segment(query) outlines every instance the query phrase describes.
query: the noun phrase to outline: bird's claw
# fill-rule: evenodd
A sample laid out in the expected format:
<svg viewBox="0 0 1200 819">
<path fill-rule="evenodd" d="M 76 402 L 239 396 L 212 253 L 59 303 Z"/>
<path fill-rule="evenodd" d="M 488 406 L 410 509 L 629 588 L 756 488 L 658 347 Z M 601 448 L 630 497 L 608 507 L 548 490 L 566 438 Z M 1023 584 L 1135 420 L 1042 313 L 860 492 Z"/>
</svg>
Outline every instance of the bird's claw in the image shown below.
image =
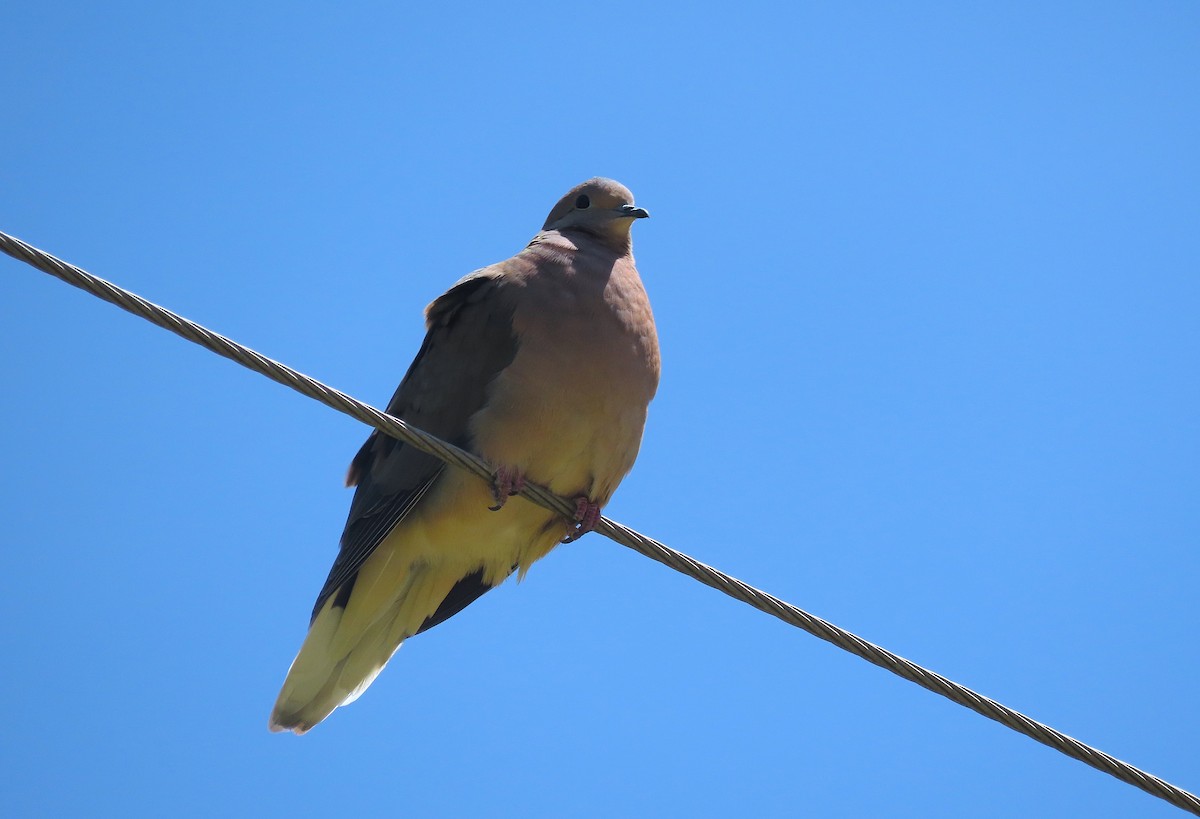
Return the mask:
<svg viewBox="0 0 1200 819">
<path fill-rule="evenodd" d="M 525 486 L 525 477 L 519 469 L 513 467 L 501 466 L 493 473 L 492 490 L 492 496 L 496 504 L 488 508 L 492 511 L 498 511 L 503 508 L 509 497 L 519 494 Z"/>
<path fill-rule="evenodd" d="M 575 498 L 576 509 L 573 520 L 573 526 L 565 539 L 560 542 L 565 543 L 573 542 L 594 529 L 601 516 L 601 506 L 585 496 L 580 496 Z"/>
</svg>

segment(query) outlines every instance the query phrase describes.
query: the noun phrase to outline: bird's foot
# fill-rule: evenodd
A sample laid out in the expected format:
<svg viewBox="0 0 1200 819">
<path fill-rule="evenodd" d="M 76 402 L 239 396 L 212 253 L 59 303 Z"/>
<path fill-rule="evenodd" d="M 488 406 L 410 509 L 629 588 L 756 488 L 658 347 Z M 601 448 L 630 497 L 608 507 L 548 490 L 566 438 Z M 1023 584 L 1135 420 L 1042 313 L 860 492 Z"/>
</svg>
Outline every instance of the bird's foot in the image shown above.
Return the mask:
<svg viewBox="0 0 1200 819">
<path fill-rule="evenodd" d="M 576 506 L 572 528 L 562 543 L 571 543 L 594 529 L 601 516 L 601 506 L 585 496 L 579 496 L 574 499 Z"/>
<path fill-rule="evenodd" d="M 523 473 L 515 467 L 501 466 L 493 473 L 492 488 L 492 495 L 495 502 L 494 506 L 488 507 L 492 511 L 499 511 L 506 503 L 509 497 L 519 494 L 525 486 L 525 478 Z"/>
</svg>

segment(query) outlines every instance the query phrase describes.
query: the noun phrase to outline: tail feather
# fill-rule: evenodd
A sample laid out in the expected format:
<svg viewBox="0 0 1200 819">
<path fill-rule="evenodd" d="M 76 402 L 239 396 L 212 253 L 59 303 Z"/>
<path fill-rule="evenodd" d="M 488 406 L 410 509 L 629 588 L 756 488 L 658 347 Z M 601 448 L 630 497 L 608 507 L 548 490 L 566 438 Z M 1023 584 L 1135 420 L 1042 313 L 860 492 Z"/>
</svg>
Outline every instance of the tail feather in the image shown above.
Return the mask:
<svg viewBox="0 0 1200 819">
<path fill-rule="evenodd" d="M 291 730 L 300 735 L 327 717 L 336 708 L 354 701 L 369 687 L 405 639 L 415 633 L 426 619 L 435 612 L 457 580 L 451 573 L 436 571 L 427 566 L 411 566 L 400 588 L 389 599 L 373 601 L 356 586 L 345 608 L 335 605 L 332 596 L 314 620 L 306 638 L 288 673 L 270 719 L 269 726 L 272 731 Z"/>
</svg>

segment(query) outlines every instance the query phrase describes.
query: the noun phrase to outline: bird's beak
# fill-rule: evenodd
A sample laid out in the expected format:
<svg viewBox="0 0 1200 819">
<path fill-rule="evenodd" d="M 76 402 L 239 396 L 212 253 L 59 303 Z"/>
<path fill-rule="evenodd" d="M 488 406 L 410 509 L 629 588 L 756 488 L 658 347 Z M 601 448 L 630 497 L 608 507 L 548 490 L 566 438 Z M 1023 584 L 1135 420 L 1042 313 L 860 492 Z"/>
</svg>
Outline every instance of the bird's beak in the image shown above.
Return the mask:
<svg viewBox="0 0 1200 819">
<path fill-rule="evenodd" d="M 631 205 L 623 205 L 616 209 L 619 216 L 630 218 L 647 218 L 651 215 L 645 209 Z"/>
</svg>

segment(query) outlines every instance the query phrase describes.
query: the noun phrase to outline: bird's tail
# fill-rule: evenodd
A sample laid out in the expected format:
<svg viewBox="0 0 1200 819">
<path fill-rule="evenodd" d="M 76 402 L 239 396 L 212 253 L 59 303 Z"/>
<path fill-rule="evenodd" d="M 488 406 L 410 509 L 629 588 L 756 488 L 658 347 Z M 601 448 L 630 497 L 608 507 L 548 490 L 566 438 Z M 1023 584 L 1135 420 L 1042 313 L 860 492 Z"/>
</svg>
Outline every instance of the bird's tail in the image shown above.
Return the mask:
<svg viewBox="0 0 1200 819">
<path fill-rule="evenodd" d="M 313 620 L 306 638 L 288 673 L 270 719 L 269 726 L 272 731 L 291 730 L 300 735 L 324 719 L 336 708 L 354 701 L 367 689 L 405 639 L 416 632 L 428 616 L 434 612 L 454 584 L 454 577 L 425 565 L 409 565 L 402 581 L 396 584 L 359 582 L 343 605 L 336 605 L 338 594 L 332 595 Z"/>
</svg>

